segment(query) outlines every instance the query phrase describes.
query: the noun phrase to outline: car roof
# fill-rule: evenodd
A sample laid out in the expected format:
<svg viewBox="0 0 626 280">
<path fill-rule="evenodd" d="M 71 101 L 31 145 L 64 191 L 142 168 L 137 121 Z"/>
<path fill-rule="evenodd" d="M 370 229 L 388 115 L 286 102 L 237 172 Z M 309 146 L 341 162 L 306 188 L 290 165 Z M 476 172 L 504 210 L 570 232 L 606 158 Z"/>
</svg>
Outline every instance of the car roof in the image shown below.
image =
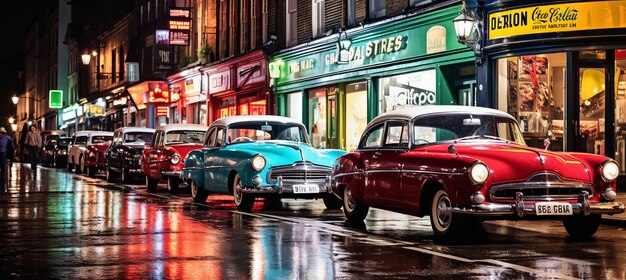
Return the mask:
<svg viewBox="0 0 626 280">
<path fill-rule="evenodd" d="M 208 130 L 208 126 L 201 125 L 197 124 L 166 124 L 168 125 L 163 125 L 156 128 L 156 131 L 163 131 L 166 133 L 176 130 L 195 131 L 202 131 L 206 132 Z"/>
<path fill-rule="evenodd" d="M 370 125 L 388 120 L 395 120 L 399 119 L 404 120 L 411 120 L 423 116 L 433 114 L 443 114 L 447 113 L 451 114 L 458 113 L 466 113 L 480 115 L 492 115 L 505 118 L 514 119 L 513 117 L 505 112 L 489 108 L 472 106 L 448 105 L 426 105 L 420 106 L 395 110 L 384 113 L 371 120 Z"/>
<path fill-rule="evenodd" d="M 243 116 L 236 116 L 224 117 L 217 120 L 212 123 L 211 126 L 228 126 L 234 123 L 256 121 L 263 122 L 263 121 L 267 122 L 284 123 L 293 123 L 297 124 L 302 125 L 302 123 L 294 119 L 286 117 L 269 115 L 247 115 Z"/>
<path fill-rule="evenodd" d="M 113 132 L 105 131 L 96 131 L 98 132 L 93 132 L 88 135 L 92 136 L 113 136 Z"/>
<path fill-rule="evenodd" d="M 84 131 L 80 131 L 73 133 L 74 138 L 75 137 L 82 136 L 86 136 L 92 133 L 98 132 L 94 130 L 82 130 Z"/>
<path fill-rule="evenodd" d="M 139 127 L 123 127 L 115 130 L 115 132 L 127 133 L 128 132 L 143 132 L 154 133 L 155 129 L 151 128 Z"/>
</svg>

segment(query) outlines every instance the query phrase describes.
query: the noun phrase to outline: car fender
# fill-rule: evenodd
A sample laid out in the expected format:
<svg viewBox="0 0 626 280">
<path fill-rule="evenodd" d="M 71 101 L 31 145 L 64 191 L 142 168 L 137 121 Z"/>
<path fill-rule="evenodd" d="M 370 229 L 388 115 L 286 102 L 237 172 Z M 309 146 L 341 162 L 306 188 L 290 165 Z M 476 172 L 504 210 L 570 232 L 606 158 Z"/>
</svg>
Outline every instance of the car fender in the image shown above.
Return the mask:
<svg viewBox="0 0 626 280">
<path fill-rule="evenodd" d="M 204 167 L 203 154 L 202 150 L 193 150 L 186 156 L 184 160 L 183 173 L 184 180 L 188 182 L 193 180 L 198 186 L 203 187 L 204 177 L 203 171 Z"/>
</svg>

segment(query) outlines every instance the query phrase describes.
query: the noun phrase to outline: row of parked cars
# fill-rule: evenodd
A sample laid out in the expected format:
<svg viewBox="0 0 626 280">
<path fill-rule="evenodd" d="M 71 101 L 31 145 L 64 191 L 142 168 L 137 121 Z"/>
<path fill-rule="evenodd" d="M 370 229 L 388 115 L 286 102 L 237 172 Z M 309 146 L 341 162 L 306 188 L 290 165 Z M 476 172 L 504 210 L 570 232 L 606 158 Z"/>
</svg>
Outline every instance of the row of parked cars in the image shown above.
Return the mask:
<svg viewBox="0 0 626 280">
<path fill-rule="evenodd" d="M 368 124 L 355 151 L 348 153 L 342 150 L 318 149 L 311 146 L 304 124 L 290 118 L 275 116 L 238 116 L 219 119 L 209 126 L 172 124 L 153 129 L 128 127 L 111 132 L 88 131 L 74 133 L 68 154 L 68 168 L 93 176 L 100 171 L 105 171 L 107 180 L 127 182 L 134 177 L 144 177 L 148 190 L 156 190 L 159 181 L 166 180 L 169 191 L 175 191 L 183 184 L 189 186 L 194 201 L 204 203 L 210 193 L 231 194 L 238 210 L 250 211 L 259 196 L 273 202 L 285 198 L 321 198 L 328 209 L 342 208 L 348 221 L 361 224 L 372 207 L 418 216 L 429 216 L 435 236 L 448 237 L 486 219 L 508 219 L 545 218 L 562 220 L 568 233 L 577 238 L 589 237 L 597 231 L 601 214 L 616 214 L 624 211 L 624 205 L 616 200 L 615 188 L 620 169 L 614 160 L 600 155 L 556 152 L 526 146 L 515 118 L 503 112 L 485 108 L 457 106 L 423 106 L 416 108 L 398 110 L 382 114 Z"/>
</svg>

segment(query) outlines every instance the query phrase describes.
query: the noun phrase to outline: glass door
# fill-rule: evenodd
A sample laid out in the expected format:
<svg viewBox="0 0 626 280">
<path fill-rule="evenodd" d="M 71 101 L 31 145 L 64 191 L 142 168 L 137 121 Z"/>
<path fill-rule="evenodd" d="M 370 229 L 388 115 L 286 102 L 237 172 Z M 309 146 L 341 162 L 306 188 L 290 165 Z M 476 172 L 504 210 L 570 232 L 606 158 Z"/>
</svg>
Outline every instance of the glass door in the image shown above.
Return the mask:
<svg viewBox="0 0 626 280">
<path fill-rule="evenodd" d="M 607 69 L 596 67 L 578 67 L 579 81 L 579 96 L 578 100 L 579 110 L 578 140 L 577 147 L 579 151 L 589 153 L 605 155 L 605 141 L 606 137 L 605 132 L 605 119 L 606 112 L 605 108 L 606 102 L 606 77 Z"/>
</svg>

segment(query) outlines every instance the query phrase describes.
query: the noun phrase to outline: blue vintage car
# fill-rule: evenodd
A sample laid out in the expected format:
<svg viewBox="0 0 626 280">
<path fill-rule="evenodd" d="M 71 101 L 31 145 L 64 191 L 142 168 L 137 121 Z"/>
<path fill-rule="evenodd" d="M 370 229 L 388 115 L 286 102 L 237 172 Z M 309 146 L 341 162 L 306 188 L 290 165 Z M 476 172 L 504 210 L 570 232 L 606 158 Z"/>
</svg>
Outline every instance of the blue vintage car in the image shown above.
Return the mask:
<svg viewBox="0 0 626 280">
<path fill-rule="evenodd" d="M 305 127 L 299 122 L 289 118 L 276 116 L 233 116 L 219 119 L 210 125 L 202 150 L 194 150 L 187 155 L 184 162 L 183 177 L 191 187 L 192 196 L 195 202 L 205 202 L 209 193 L 217 193 L 232 194 L 236 207 L 242 211 L 250 211 L 257 197 L 264 197 L 268 200 L 279 201 L 282 197 L 305 198 L 322 198 L 328 209 L 339 209 L 342 205 L 340 200 L 333 194 L 330 185 L 331 167 L 338 156 L 345 154 L 345 151 L 328 149 L 323 150 L 315 149 L 310 145 Z"/>
</svg>

